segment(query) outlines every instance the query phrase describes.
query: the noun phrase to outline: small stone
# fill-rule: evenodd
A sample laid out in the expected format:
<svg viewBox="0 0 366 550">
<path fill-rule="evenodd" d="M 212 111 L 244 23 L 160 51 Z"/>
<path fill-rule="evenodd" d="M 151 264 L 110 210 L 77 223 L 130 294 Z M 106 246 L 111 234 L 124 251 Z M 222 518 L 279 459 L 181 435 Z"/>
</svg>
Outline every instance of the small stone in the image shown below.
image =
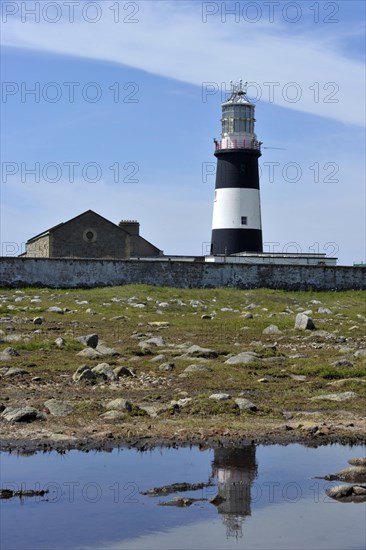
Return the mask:
<svg viewBox="0 0 366 550">
<path fill-rule="evenodd" d="M 12 357 L 18 356 L 20 355 L 18 351 L 13 348 L 9 347 L 7 347 L 1 352 L 3 356 Z"/>
<path fill-rule="evenodd" d="M 204 365 L 196 364 L 192 364 L 185 368 L 183 372 L 186 373 L 202 373 L 211 372 L 212 370 L 211 368 Z"/>
<path fill-rule="evenodd" d="M 212 315 L 207 314 L 203 314 L 201 317 L 201 319 L 206 320 L 210 320 L 212 319 Z"/>
<path fill-rule="evenodd" d="M 291 378 L 296 381 L 302 382 L 306 381 L 307 377 L 304 375 L 296 375 L 291 373 L 290 375 L 289 373 L 290 378 Z"/>
<path fill-rule="evenodd" d="M 96 351 L 100 354 L 104 356 L 118 356 L 120 355 L 118 351 L 117 351 L 113 348 L 108 347 L 103 344 L 98 344 L 96 348 Z"/>
<path fill-rule="evenodd" d="M 36 325 L 40 325 L 45 321 L 44 317 L 38 316 L 39 317 L 35 317 L 32 322 Z"/>
<path fill-rule="evenodd" d="M 332 363 L 331 362 L 331 366 L 336 367 L 353 367 L 354 365 L 355 364 L 351 361 L 347 359 L 340 359 L 336 361 Z"/>
<path fill-rule="evenodd" d="M 354 392 L 350 391 L 348 392 L 344 392 L 329 394 L 325 394 L 317 396 L 314 397 L 310 399 L 311 401 L 322 400 L 327 400 L 340 402 L 343 401 L 356 398 L 357 396 L 358 395 Z"/>
<path fill-rule="evenodd" d="M 215 399 L 213 400 L 220 401 L 227 400 L 231 398 L 230 394 L 224 393 L 215 393 L 217 394 L 212 394 L 208 397 L 211 399 Z"/>
<path fill-rule="evenodd" d="M 56 306 L 50 306 L 46 311 L 48 312 L 60 314 L 64 314 L 64 309 L 61 308 Z"/>
<path fill-rule="evenodd" d="M 6 377 L 12 377 L 28 375 L 29 373 L 29 372 L 21 368 L 14 367 L 10 367 L 4 375 Z"/>
<path fill-rule="evenodd" d="M 165 346 L 165 343 L 162 337 L 152 337 L 145 341 L 139 343 L 139 346 L 146 344 L 150 346 L 162 347 Z"/>
<path fill-rule="evenodd" d="M 256 353 L 254 352 L 243 352 L 241 353 L 231 357 L 225 361 L 225 364 L 246 364 L 254 362 L 258 362 L 258 357 Z"/>
<path fill-rule="evenodd" d="M 100 415 L 100 418 L 102 418 L 106 420 L 119 420 L 124 419 L 124 413 L 121 411 L 114 410 L 110 410 Z"/>
<path fill-rule="evenodd" d="M 106 405 L 106 409 L 111 410 L 125 411 L 130 412 L 132 409 L 132 404 L 127 400 L 123 398 L 118 398 L 108 402 Z"/>
<path fill-rule="evenodd" d="M 298 313 L 296 317 L 295 324 L 295 328 L 301 330 L 314 330 L 315 326 L 311 317 L 309 317 L 304 313 Z"/>
<path fill-rule="evenodd" d="M 85 348 L 76 354 L 77 356 L 84 357 L 91 359 L 99 358 L 103 355 L 100 352 L 93 348 L 87 347 Z"/>
<path fill-rule="evenodd" d="M 359 349 L 361 350 L 357 350 L 354 354 L 354 357 L 361 358 L 366 357 L 366 349 Z"/>
<path fill-rule="evenodd" d="M 117 378 L 122 377 L 132 377 L 136 376 L 134 370 L 124 366 L 120 366 L 113 369 L 113 370 Z"/>
<path fill-rule="evenodd" d="M 218 357 L 218 353 L 215 351 L 211 349 L 205 348 L 203 348 L 197 345 L 192 345 L 192 346 L 188 348 L 187 353 L 189 355 L 199 357 L 210 358 L 214 358 Z"/>
<path fill-rule="evenodd" d="M 253 314 L 249 312 L 246 312 L 248 313 L 243 314 L 243 318 L 248 319 L 253 319 Z"/>
<path fill-rule="evenodd" d="M 174 363 L 166 362 L 164 363 L 162 363 L 159 367 L 159 371 L 172 371 L 175 367 Z"/>
<path fill-rule="evenodd" d="M 160 354 L 149 360 L 149 361 L 153 363 L 159 363 L 166 362 L 167 360 L 167 356 L 162 354 Z"/>
<path fill-rule="evenodd" d="M 87 313 L 91 315 L 97 315 L 97 312 L 91 309 L 92 308 L 88 308 L 86 309 L 86 313 Z"/>
<path fill-rule="evenodd" d="M 55 339 L 55 343 L 57 346 L 57 347 L 61 348 L 65 346 L 65 340 L 62 338 L 60 337 Z"/>
<path fill-rule="evenodd" d="M 263 334 L 282 334 L 282 331 L 279 330 L 278 326 L 271 324 L 263 330 Z"/>
<path fill-rule="evenodd" d="M 186 397 L 188 398 L 182 398 L 177 401 L 176 400 L 176 404 L 180 407 L 184 407 L 187 406 L 191 401 L 192 403 L 192 398 Z"/>
<path fill-rule="evenodd" d="M 330 309 L 322 307 L 319 307 L 318 309 L 318 313 L 323 314 L 327 314 L 331 315 L 332 313 L 332 311 Z"/>
<path fill-rule="evenodd" d="M 169 322 L 157 321 L 151 321 L 153 322 L 148 322 L 148 325 L 152 327 L 163 328 L 165 328 L 169 327 L 170 323 Z"/>
<path fill-rule="evenodd" d="M 257 409 L 256 405 L 249 400 L 244 398 L 237 398 L 233 400 L 235 401 L 235 402 L 238 406 L 240 410 L 244 410 L 257 411 Z"/>
</svg>

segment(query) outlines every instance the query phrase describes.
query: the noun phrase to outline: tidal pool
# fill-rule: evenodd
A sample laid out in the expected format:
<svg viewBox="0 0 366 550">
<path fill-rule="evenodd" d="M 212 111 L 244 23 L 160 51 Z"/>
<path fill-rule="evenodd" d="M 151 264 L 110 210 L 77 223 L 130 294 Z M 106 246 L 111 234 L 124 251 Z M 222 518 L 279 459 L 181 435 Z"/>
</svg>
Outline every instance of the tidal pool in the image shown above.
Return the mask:
<svg viewBox="0 0 366 550">
<path fill-rule="evenodd" d="M 1 453 L 1 488 L 18 489 L 49 490 L 44 497 L 16 498 L 1 501 L 1 550 L 84 549 L 106 550 L 139 549 L 238 549 L 364 550 L 366 540 L 365 503 L 341 503 L 328 498 L 324 489 L 339 483 L 314 478 L 338 471 L 346 467 L 348 458 L 365 455 L 365 447 L 333 445 L 314 448 L 294 444 L 286 446 L 250 446 L 201 450 L 197 448 L 161 449 L 145 452 L 123 449 L 101 452 L 40 453 L 28 456 Z M 179 482 L 197 483 L 210 481 L 214 484 L 200 490 L 155 497 L 140 494 L 149 489 Z M 200 498 L 189 507 L 159 506 L 162 501 L 170 500 L 176 496 Z M 215 505 L 208 501 L 219 494 L 221 502 Z"/>
</svg>

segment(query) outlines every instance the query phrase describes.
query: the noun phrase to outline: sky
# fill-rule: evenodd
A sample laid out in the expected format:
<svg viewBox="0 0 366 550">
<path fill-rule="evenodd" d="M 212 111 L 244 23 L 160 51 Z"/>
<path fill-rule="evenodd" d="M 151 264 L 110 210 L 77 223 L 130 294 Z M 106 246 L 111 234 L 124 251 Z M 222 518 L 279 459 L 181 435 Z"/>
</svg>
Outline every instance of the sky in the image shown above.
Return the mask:
<svg viewBox="0 0 366 550">
<path fill-rule="evenodd" d="M 365 261 L 365 6 L 363 1 L 239 1 L 111 1 L 107 0 L 1 1 L 1 186 L 0 227 L 1 255 L 13 256 L 23 252 L 26 240 L 91 208 L 116 224 L 122 219 L 138 219 L 142 236 L 170 255 L 206 255 L 210 243 L 216 160 L 213 154 L 213 138 L 220 138 L 221 105 L 230 89 L 230 80 L 248 82 L 248 96 L 256 104 L 256 134 L 263 143 L 260 161 L 262 222 L 264 250 L 279 252 L 319 252 L 338 257 L 340 266 Z"/>
</svg>

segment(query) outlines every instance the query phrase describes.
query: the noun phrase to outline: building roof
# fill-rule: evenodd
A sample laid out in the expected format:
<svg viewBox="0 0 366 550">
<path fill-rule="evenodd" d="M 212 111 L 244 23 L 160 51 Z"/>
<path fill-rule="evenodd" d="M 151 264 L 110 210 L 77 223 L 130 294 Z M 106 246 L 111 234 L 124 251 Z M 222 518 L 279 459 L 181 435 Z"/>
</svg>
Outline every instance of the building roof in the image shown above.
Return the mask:
<svg viewBox="0 0 366 550">
<path fill-rule="evenodd" d="M 40 238 L 48 235 L 56 229 L 77 219 L 87 214 L 92 214 L 98 217 L 109 224 L 111 224 L 115 227 L 121 231 L 125 233 L 130 234 L 128 231 L 122 228 L 118 225 L 105 218 L 99 214 L 90 209 L 86 211 L 65 222 L 62 222 L 40 233 L 29 239 L 26 244 L 34 241 Z"/>
</svg>

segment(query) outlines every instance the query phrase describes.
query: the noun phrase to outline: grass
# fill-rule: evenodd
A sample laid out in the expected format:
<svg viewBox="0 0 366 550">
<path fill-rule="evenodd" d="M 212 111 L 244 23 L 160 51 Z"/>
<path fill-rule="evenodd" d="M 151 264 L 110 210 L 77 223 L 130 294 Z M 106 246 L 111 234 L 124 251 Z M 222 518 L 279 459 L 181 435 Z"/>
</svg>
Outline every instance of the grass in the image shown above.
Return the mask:
<svg viewBox="0 0 366 550">
<path fill-rule="evenodd" d="M 25 368 L 42 380 L 36 385 L 29 384 L 30 378 L 4 381 L 3 397 L 15 402 L 26 394 L 34 404 L 41 406 L 45 395 L 54 391 L 76 403 L 75 414 L 62 420 L 67 424 L 78 418 L 81 424 L 95 421 L 104 410 L 105 400 L 121 396 L 135 403 L 164 404 L 184 396 L 193 397 L 193 402 L 181 410 L 181 414 L 172 416 L 169 411 L 151 422 L 156 431 L 169 422 L 197 427 L 196 419 L 202 418 L 203 425 L 213 416 L 221 426 L 235 426 L 237 418 L 244 416 L 248 422 L 256 418 L 279 419 L 283 410 L 334 411 L 341 409 L 359 414 L 365 405 L 362 399 L 366 396 L 366 385 L 349 379 L 366 380 L 366 359 L 353 357 L 353 352 L 342 351 L 344 346 L 352 350 L 365 348 L 366 293 L 361 291 L 333 292 L 291 292 L 260 289 L 254 290 L 220 289 L 179 289 L 138 285 L 66 290 L 24 288 L 17 290 L 0 288 L 0 338 L 20 334 L 24 339 L 20 341 L 0 342 L 0 352 L 7 347 L 14 347 L 21 355 L 0 363 L 0 367 L 13 365 Z M 125 365 L 136 369 L 137 379 L 120 379 L 117 391 L 109 385 L 77 385 L 72 382 L 71 375 L 82 363 L 92 366 L 105 361 L 112 366 Z M 191 375 L 183 378 L 179 376 L 189 364 L 200 362 L 195 358 L 181 359 L 182 350 L 174 347 L 181 344 L 190 345 L 195 344 L 216 350 L 220 356 L 204 363 L 211 368 L 211 372 Z M 97 333 L 107 346 L 114 347 L 121 355 L 116 358 L 87 361 L 75 354 L 84 347 L 75 339 L 78 335 Z M 226 391 L 234 398 L 242 394 L 257 405 L 258 413 L 241 413 L 233 400 L 218 402 L 209 399 L 209 394 Z M 340 403 L 309 401 L 314 395 L 351 390 L 357 393 L 357 399 Z M 261 360 L 244 365 L 225 365 L 226 354 L 254 350 Z M 142 340 L 152 336 L 161 336 L 166 344 L 161 348 L 152 348 L 153 355 L 141 355 L 140 339 L 130 337 L 139 333 L 145 334 Z M 298 311 L 309 309 L 318 331 L 298 331 L 293 328 Z M 176 366 L 172 372 L 159 371 L 159 363 L 151 363 L 150 358 L 162 352 Z M 354 367 L 333 367 L 331 363 L 343 356 L 350 356 Z M 271 324 L 276 324 L 283 333 L 274 335 L 263 335 L 263 329 Z M 137 408 L 126 420 L 144 424 L 145 420 Z M 46 311 L 56 305 L 72 311 L 62 315 Z M 148 326 L 151 321 L 165 321 L 169 326 L 162 328 Z M 328 382 L 345 379 L 345 386 L 332 388 Z M 32 321 L 36 315 L 46 318 L 42 325 L 34 325 Z M 57 337 L 65 338 L 65 346 L 59 349 L 55 343 Z M 295 381 L 290 374 L 305 375 L 306 381 Z M 331 314 L 317 313 L 320 306 L 332 310 Z M 144 308 L 134 308 L 132 303 L 144 303 Z M 212 319 L 201 319 L 202 314 L 211 314 Z M 246 312 L 252 313 L 253 319 L 244 318 Z M 332 335 L 327 339 L 321 331 L 326 331 Z M 37 295 L 42 302 L 31 302 Z M 169 303 L 168 307 L 159 306 L 159 302 Z M 271 358 L 278 358 L 278 362 L 266 362 Z M 97 314 L 86 313 L 89 308 Z M 115 321 L 116 315 L 124 318 Z"/>
</svg>

